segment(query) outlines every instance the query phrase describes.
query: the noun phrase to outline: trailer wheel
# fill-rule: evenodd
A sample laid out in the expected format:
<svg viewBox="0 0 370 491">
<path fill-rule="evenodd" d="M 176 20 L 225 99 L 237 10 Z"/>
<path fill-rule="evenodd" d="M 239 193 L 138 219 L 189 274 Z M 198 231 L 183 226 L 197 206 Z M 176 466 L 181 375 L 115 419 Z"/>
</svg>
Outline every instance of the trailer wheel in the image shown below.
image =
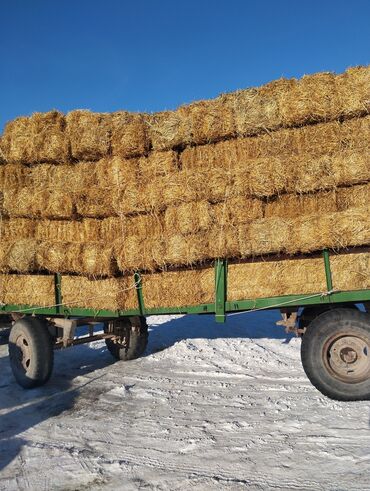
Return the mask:
<svg viewBox="0 0 370 491">
<path fill-rule="evenodd" d="M 106 345 L 111 354 L 117 359 L 123 361 L 133 360 L 140 357 L 144 352 L 147 346 L 148 338 L 148 329 L 145 317 L 134 317 L 124 318 L 108 322 L 105 326 L 105 332 L 115 334 L 117 339 L 106 339 Z"/>
<path fill-rule="evenodd" d="M 14 323 L 11 329 L 9 337 L 9 354 L 11 369 L 18 384 L 27 389 L 33 388 L 45 384 L 51 376 L 53 365 L 53 360 L 54 354 L 52 340 L 46 325 L 43 321 L 35 317 L 24 317 Z"/>
<path fill-rule="evenodd" d="M 301 356 L 303 367 L 312 384 L 321 392 L 332 399 L 344 401 L 365 400 L 370 400 L 370 315 L 353 309 L 344 309 L 340 308 L 323 313 L 310 323 L 303 337 L 301 348 Z"/>
</svg>

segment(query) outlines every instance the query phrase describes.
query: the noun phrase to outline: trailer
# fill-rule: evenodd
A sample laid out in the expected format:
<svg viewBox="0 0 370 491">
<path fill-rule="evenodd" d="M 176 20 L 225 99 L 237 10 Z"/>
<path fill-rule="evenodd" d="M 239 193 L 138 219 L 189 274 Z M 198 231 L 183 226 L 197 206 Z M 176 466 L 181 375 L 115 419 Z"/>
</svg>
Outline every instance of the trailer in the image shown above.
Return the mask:
<svg viewBox="0 0 370 491">
<path fill-rule="evenodd" d="M 327 290 L 307 295 L 299 294 L 255 299 L 227 300 L 228 260 L 216 260 L 214 267 L 215 280 L 214 303 L 186 307 L 158 308 L 146 308 L 141 274 L 137 271 L 134 275 L 134 285 L 137 295 L 137 308 L 130 310 L 97 310 L 67 306 L 63 302 L 63 287 L 61 274 L 54 274 L 55 304 L 48 307 L 0 304 L 0 314 L 8 320 L 11 315 L 12 325 L 9 336 L 9 360 L 16 382 L 27 389 L 45 384 L 50 378 L 53 368 L 54 350 L 70 347 L 100 339 L 104 339 L 111 354 L 118 360 L 127 361 L 140 357 L 146 349 L 148 338 L 146 316 L 164 314 L 214 314 L 217 322 L 225 322 L 228 316 L 250 311 L 280 309 L 283 319 L 277 323 L 302 338 L 301 351 L 301 361 L 306 374 L 313 385 L 323 394 L 333 399 L 346 401 L 370 399 L 370 296 L 370 290 L 338 291 L 334 289 L 330 264 L 330 253 L 326 249 L 322 253 L 322 266 L 325 272 Z M 82 337 L 75 334 L 80 325 L 87 325 L 90 333 Z M 103 325 L 101 332 L 93 332 L 96 324 Z"/>
</svg>

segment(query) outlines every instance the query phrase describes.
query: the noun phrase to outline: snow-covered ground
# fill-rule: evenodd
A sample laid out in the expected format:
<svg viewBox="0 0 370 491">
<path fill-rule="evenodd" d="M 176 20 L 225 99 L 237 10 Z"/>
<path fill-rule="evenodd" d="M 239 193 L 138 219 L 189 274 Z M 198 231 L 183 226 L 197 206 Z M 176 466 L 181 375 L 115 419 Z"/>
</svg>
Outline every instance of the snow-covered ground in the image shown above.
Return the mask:
<svg viewBox="0 0 370 491">
<path fill-rule="evenodd" d="M 370 490 L 370 451 L 369 402 L 339 403 L 325 398 L 310 385 L 300 365 L 300 340 L 286 336 L 282 329 L 273 325 L 279 316 L 274 311 L 230 317 L 226 325 L 216 325 L 212 317 L 150 317 L 151 337 L 146 355 L 141 359 L 126 363 L 114 363 L 103 342 L 85 345 L 56 353 L 55 372 L 47 386 L 26 392 L 15 384 L 8 365 L 7 346 L 0 347 L 0 490 L 96 490 L 100 489 L 211 490 L 223 489 Z"/>
</svg>

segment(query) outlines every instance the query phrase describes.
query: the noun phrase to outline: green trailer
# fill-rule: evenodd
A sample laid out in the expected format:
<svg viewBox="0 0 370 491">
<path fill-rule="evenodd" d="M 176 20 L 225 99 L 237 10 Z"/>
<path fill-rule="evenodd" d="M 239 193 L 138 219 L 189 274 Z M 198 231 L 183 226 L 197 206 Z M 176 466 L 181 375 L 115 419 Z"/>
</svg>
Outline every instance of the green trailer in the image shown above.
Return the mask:
<svg viewBox="0 0 370 491">
<path fill-rule="evenodd" d="M 312 384 L 326 396 L 339 400 L 359 400 L 370 399 L 370 304 L 370 290 L 340 291 L 333 289 L 329 251 L 322 251 L 322 263 L 326 279 L 326 291 L 306 295 L 300 294 L 254 299 L 241 299 L 237 301 L 228 301 L 227 289 L 228 277 L 228 260 L 215 261 L 215 284 L 214 303 L 166 308 L 146 308 L 140 273 L 135 273 L 134 277 L 137 296 L 137 308 L 130 310 L 96 310 L 84 308 L 75 308 L 63 304 L 63 286 L 61 274 L 54 274 L 55 304 L 48 307 L 0 304 L 0 314 L 13 320 L 9 336 L 9 360 L 16 380 L 24 389 L 43 385 L 49 380 L 53 367 L 54 350 L 105 338 L 108 349 L 116 359 L 125 361 L 140 357 L 145 351 L 148 338 L 148 330 L 145 318 L 150 315 L 169 314 L 214 314 L 217 322 L 225 322 L 228 316 L 250 311 L 280 309 L 283 319 L 278 324 L 302 337 L 301 356 L 303 367 Z M 82 325 L 89 325 L 89 335 L 77 336 L 77 328 Z M 105 328 L 96 334 L 93 327 L 102 324 Z"/>
</svg>

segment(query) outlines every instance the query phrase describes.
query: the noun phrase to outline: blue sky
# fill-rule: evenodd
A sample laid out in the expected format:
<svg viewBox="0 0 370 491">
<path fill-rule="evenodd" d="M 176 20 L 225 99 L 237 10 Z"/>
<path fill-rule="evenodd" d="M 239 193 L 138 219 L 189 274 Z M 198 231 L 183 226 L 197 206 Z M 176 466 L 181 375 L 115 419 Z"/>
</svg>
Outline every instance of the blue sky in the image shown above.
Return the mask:
<svg viewBox="0 0 370 491">
<path fill-rule="evenodd" d="M 349 66 L 370 63 L 370 36 L 369 32 L 370 0 L 189 0 L 183 1 L 155 0 L 2 0 L 0 7 L 0 130 L 8 120 L 19 115 L 56 108 L 64 112 L 77 108 L 86 108 L 96 111 L 111 111 L 122 109 L 137 111 L 154 111 L 174 108 L 179 105 L 194 100 L 214 97 L 220 93 L 264 83 L 281 76 L 291 77 L 326 70 L 340 72 Z"/>
</svg>

